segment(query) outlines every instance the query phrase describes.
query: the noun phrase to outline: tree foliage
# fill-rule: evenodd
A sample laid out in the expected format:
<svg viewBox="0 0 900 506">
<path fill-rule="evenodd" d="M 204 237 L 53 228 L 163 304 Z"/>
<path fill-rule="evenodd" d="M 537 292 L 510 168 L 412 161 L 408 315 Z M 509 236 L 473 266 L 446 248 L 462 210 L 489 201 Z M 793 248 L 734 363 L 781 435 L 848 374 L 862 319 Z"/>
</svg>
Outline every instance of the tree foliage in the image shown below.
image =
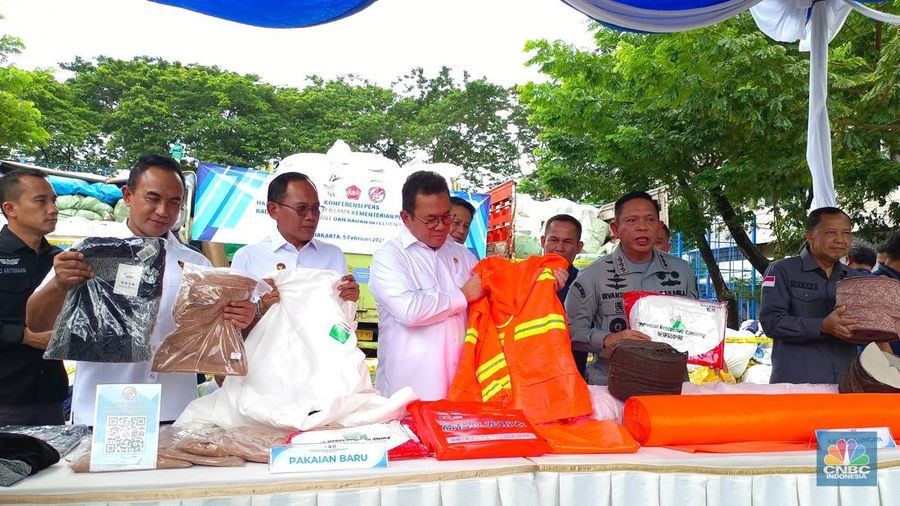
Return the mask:
<svg viewBox="0 0 900 506">
<path fill-rule="evenodd" d="M 127 167 L 144 152 L 168 152 L 171 143 L 181 141 L 191 159 L 241 166 L 264 166 L 277 159 L 298 152 L 325 152 L 340 138 L 356 150 L 378 152 L 402 164 L 412 161 L 453 163 L 464 167 L 471 186 L 482 187 L 520 174 L 520 164 L 532 153 L 533 135 L 514 90 L 465 75 L 460 83 L 446 67 L 434 76 L 428 76 L 420 69 L 414 69 L 387 89 L 351 75 L 327 81 L 311 75 L 305 88 L 278 87 L 261 81 L 258 76 L 236 74 L 213 66 L 187 65 L 144 56 L 128 60 L 100 57 L 90 61 L 79 58 L 60 66 L 72 76 L 59 83 L 49 71 L 15 72 L 24 80 L 14 94 L 36 105 L 32 120 L 46 132 L 34 142 L 11 138 L 6 144 L 42 162 Z"/>
<path fill-rule="evenodd" d="M 560 42 L 534 41 L 527 48 L 534 52 L 531 62 L 550 78 L 549 82 L 520 86 L 520 94 L 532 124 L 539 128 L 538 169 L 530 178 L 531 190 L 595 202 L 611 201 L 627 190 L 669 186 L 674 198 L 671 220 L 700 250 L 712 271 L 715 263 L 705 236 L 715 220 L 723 220 L 747 259 L 761 272 L 770 262 L 745 233 L 757 206 L 775 206 L 782 230 L 797 230 L 806 209 L 811 182 L 805 159 L 809 57 L 794 46 L 774 43 L 759 31 L 747 14 L 708 28 L 678 34 L 652 35 L 616 32 L 600 26 L 595 28 L 596 48 L 583 51 Z M 900 172 L 889 154 L 897 152 L 896 134 L 884 135 L 884 131 L 896 127 L 896 119 L 877 107 L 896 99 L 897 72 L 886 67 L 895 57 L 886 50 L 879 55 L 861 50 L 860 40 L 872 35 L 858 19 L 843 38 L 832 45 L 830 70 L 832 119 L 835 124 L 835 172 L 842 204 L 859 215 L 865 201 L 884 197 L 900 183 Z M 712 274 L 720 299 L 732 298 L 723 281 Z M 896 28 L 885 36 L 886 48 L 897 46 Z M 781 255 L 793 253 L 797 245 L 783 242 Z"/>
</svg>

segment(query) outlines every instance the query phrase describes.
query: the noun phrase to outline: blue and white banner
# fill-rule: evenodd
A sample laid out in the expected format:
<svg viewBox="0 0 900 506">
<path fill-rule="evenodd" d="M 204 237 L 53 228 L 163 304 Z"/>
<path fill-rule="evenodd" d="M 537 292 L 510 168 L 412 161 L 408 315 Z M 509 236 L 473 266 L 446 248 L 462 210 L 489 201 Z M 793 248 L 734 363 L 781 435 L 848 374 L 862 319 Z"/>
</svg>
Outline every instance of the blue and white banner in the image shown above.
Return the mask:
<svg viewBox="0 0 900 506">
<path fill-rule="evenodd" d="M 462 198 L 470 203 L 475 209 L 475 214 L 470 225 L 469 234 L 466 239 L 465 246 L 480 260 L 486 257 L 486 243 L 490 202 L 490 196 L 486 194 L 471 193 L 460 191 L 451 191 L 451 196 Z"/>
<path fill-rule="evenodd" d="M 266 195 L 269 182 L 274 176 L 270 173 L 239 167 L 200 163 L 197 174 L 198 178 L 194 201 L 194 215 L 191 233 L 192 240 L 245 244 L 257 242 L 263 239 L 274 230 L 273 220 L 268 216 L 266 209 Z"/>
<path fill-rule="evenodd" d="M 372 254 L 387 240 L 397 235 L 401 224 L 399 214 L 402 204 L 401 194 L 402 180 L 383 179 L 375 177 L 363 170 L 348 170 L 339 177 L 325 176 L 311 169 L 307 174 L 318 187 L 320 201 L 325 208 L 320 217 L 316 237 L 340 247 L 345 253 Z M 195 195 L 192 239 L 226 243 L 249 244 L 261 241 L 275 232 L 275 224 L 266 210 L 268 184 L 276 175 L 247 168 L 201 163 L 198 169 L 198 181 Z"/>
</svg>

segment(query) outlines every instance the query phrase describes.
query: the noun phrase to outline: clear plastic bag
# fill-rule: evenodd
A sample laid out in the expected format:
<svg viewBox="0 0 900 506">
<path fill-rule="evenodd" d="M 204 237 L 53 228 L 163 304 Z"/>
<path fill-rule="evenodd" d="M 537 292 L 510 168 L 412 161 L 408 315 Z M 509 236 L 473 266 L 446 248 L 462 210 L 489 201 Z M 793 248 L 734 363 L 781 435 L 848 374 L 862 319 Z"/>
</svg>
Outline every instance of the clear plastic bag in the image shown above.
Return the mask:
<svg viewBox="0 0 900 506">
<path fill-rule="evenodd" d="M 263 281 L 231 269 L 202 267 L 190 264 L 184 264 L 182 279 L 173 309 L 173 317 L 176 324 L 176 330 L 167 336 L 156 352 L 153 358 L 152 370 L 158 372 L 192 372 L 243 376 L 247 375 L 247 359 L 241 332 L 229 321 L 223 318 L 223 308 L 231 303 L 258 297 L 271 291 L 271 287 Z"/>
<path fill-rule="evenodd" d="M 245 459 L 235 455 L 231 455 L 227 448 L 222 444 L 225 433 L 223 429 L 218 428 L 198 429 L 191 430 L 175 426 L 172 431 L 166 433 L 164 445 L 163 435 L 160 436 L 160 447 L 158 455 L 170 459 L 186 461 L 196 465 L 219 467 L 236 467 L 245 465 Z"/>
<path fill-rule="evenodd" d="M 174 444 L 174 440 L 173 436 L 177 429 L 170 425 L 165 425 L 160 427 L 156 469 L 177 469 L 190 467 L 194 464 L 186 460 L 172 458 L 165 455 L 165 451 L 170 450 Z M 71 469 L 76 473 L 83 473 L 90 472 L 91 444 L 91 439 L 87 438 L 84 443 L 76 452 L 70 462 Z"/>
<path fill-rule="evenodd" d="M 10 426 L 0 426 L 0 432 L 13 433 L 27 435 L 44 441 L 57 450 L 61 457 L 65 456 L 78 446 L 85 436 L 91 433 L 86 425 L 59 425 L 37 426 Z"/>
<path fill-rule="evenodd" d="M 157 238 L 132 238 L 126 239 L 89 237 L 71 248 L 84 254 L 84 260 L 92 269 L 93 277 L 69 290 L 44 357 L 50 359 L 98 362 L 142 362 L 150 359 L 150 340 L 161 298 L 165 261 L 164 240 Z"/>
</svg>

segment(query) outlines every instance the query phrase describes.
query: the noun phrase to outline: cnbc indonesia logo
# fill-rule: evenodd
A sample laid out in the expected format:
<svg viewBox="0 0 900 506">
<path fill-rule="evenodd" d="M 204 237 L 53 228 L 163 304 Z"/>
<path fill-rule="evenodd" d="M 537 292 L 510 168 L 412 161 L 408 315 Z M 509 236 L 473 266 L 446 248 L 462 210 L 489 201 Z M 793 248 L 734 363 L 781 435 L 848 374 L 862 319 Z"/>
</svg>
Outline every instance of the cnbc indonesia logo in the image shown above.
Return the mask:
<svg viewBox="0 0 900 506">
<path fill-rule="evenodd" d="M 863 479 L 871 471 L 870 458 L 867 454 L 865 445 L 860 444 L 854 439 L 841 439 L 829 446 L 828 451 L 824 459 L 824 466 L 823 471 L 828 479 Z"/>
<path fill-rule="evenodd" d="M 831 432 L 828 437 L 820 437 L 818 448 L 818 473 L 817 485 L 858 486 L 877 485 L 877 441 L 874 433 L 859 432 L 851 433 L 837 433 Z"/>
</svg>

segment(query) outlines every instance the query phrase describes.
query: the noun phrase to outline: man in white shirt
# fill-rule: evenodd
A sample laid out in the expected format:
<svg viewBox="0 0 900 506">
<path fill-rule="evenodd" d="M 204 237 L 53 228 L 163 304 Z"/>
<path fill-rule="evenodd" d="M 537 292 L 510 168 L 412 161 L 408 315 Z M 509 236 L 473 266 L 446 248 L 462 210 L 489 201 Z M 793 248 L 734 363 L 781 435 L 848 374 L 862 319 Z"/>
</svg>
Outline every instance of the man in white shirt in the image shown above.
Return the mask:
<svg viewBox="0 0 900 506">
<path fill-rule="evenodd" d="M 444 399 L 457 368 L 465 335 L 468 302 L 482 296 L 481 278 L 471 272 L 477 260 L 465 246 L 447 238 L 453 218 L 448 187 L 443 177 L 433 172 L 419 171 L 409 176 L 402 189 L 402 210 L 400 214 L 403 224 L 400 235 L 388 241 L 373 255 L 369 285 L 376 301 L 379 317 L 378 366 L 376 373 L 376 386 L 381 395 L 388 396 L 409 385 L 424 400 Z"/>
<path fill-rule="evenodd" d="M 182 278 L 180 262 L 209 266 L 209 261 L 202 255 L 180 243 L 171 231 L 180 211 L 184 192 L 184 178 L 178 162 L 168 157 L 156 155 L 144 155 L 130 171 L 127 186 L 123 188 L 123 198 L 131 211 L 127 221 L 122 226 L 120 237 L 159 237 L 164 239 L 166 254 L 162 296 L 151 338 L 151 352 L 155 352 L 165 337 L 176 329 L 171 310 Z M 96 386 L 102 384 L 157 383 L 162 385 L 160 421 L 174 421 L 187 405 L 197 397 L 196 373 L 155 373 L 150 370 L 150 361 L 133 363 L 109 363 L 77 362 L 72 407 L 74 423 L 92 425 Z M 47 276 L 42 287 L 29 298 L 26 311 L 26 325 L 36 331 L 52 330 L 69 289 L 87 280 L 92 274 L 81 253 L 67 250 L 54 258 L 54 271 Z M 233 322 L 238 329 L 245 329 L 253 322 L 256 314 L 256 306 L 247 300 L 230 304 L 224 310 L 224 318 Z"/>
<path fill-rule="evenodd" d="M 296 172 L 288 172 L 275 177 L 269 184 L 267 196 L 267 212 L 276 223 L 276 230 L 266 239 L 258 243 L 241 247 L 234 255 L 231 267 L 261 278 L 274 271 L 300 267 L 333 270 L 343 274 L 347 273 L 347 264 L 343 253 L 339 247 L 314 238 L 323 206 L 321 206 L 316 188 L 307 175 Z M 346 274 L 338 290 L 343 300 L 359 301 L 359 287 L 352 275 Z M 279 299 L 276 290 L 261 299 L 261 312 L 267 310 L 269 306 Z"/>
</svg>

